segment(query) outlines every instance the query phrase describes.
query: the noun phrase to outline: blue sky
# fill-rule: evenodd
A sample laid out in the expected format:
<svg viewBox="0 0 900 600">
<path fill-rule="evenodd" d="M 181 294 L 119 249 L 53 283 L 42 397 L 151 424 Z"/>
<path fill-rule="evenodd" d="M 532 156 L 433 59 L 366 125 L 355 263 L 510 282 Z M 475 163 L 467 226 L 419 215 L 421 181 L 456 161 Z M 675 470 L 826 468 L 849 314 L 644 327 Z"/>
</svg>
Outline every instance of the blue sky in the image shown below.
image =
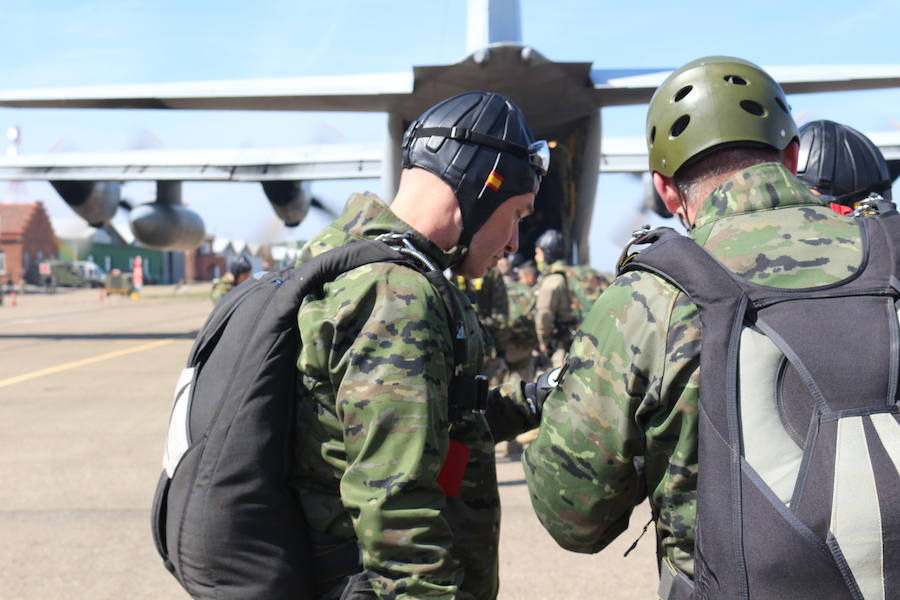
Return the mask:
<svg viewBox="0 0 900 600">
<path fill-rule="evenodd" d="M 158 0 L 79 1 L 35 0 L 5 4 L 3 11 L 4 34 L 0 42 L 0 89 L 409 71 L 413 65 L 454 63 L 465 55 L 466 0 L 424 1 L 331 0 L 186 1 Z M 760 0 L 745 6 L 745 13 L 725 2 L 630 3 L 577 0 L 521 0 L 523 41 L 554 60 L 593 62 L 596 67 L 676 67 L 701 55 L 731 54 L 765 65 L 844 64 L 900 64 L 900 48 L 891 34 L 900 16 L 896 4 L 889 1 L 819 2 L 814 10 L 807 4 Z M 379 114 L 54 110 L 0 110 L 0 128 L 19 124 L 23 133 L 21 152 L 126 150 L 133 148 L 192 148 L 286 146 L 328 142 L 380 142 L 386 119 Z M 184 200 L 202 215 L 210 232 L 228 237 L 258 241 L 307 238 L 328 221 L 312 214 L 298 229 L 286 230 L 277 223 L 258 184 L 185 184 Z M 797 120 L 830 118 L 866 131 L 891 130 L 900 122 L 900 90 L 792 96 L 790 100 Z M 634 176 L 601 176 L 592 232 L 592 263 L 610 269 L 629 230 L 648 218 L 636 213 L 642 189 Z M 646 106 L 603 109 L 603 134 L 642 136 Z M 381 190 L 379 181 L 316 183 L 312 192 L 337 209 L 353 189 Z M 66 218 L 72 213 L 46 184 L 27 183 L 28 196 L 43 200 L 54 217 Z M 137 202 L 151 200 L 154 191 L 150 184 L 127 184 L 124 195 Z"/>
</svg>

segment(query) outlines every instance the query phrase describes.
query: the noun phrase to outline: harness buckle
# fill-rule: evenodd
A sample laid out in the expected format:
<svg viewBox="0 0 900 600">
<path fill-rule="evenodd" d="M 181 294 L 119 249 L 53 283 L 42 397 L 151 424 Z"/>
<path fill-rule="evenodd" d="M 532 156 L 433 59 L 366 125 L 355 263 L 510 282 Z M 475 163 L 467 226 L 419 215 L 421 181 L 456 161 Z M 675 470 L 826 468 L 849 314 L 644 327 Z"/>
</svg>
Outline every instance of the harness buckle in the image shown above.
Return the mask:
<svg viewBox="0 0 900 600">
<path fill-rule="evenodd" d="M 874 192 L 872 192 L 863 200 L 857 203 L 856 208 L 849 215 L 853 217 L 859 217 L 863 216 L 876 215 L 880 213 L 879 204 L 884 201 L 884 198 L 880 195 Z"/>
<path fill-rule="evenodd" d="M 653 241 L 658 229 L 652 227 L 648 224 L 646 224 L 635 230 L 631 233 L 631 239 L 623 250 L 616 264 L 616 270 L 617 274 L 621 273 L 622 268 L 636 256 L 639 252 L 630 252 L 632 247 L 637 244 L 643 244 Z"/>
<path fill-rule="evenodd" d="M 450 127 L 450 138 L 456 140 L 467 141 L 471 138 L 471 133 L 469 129 L 456 126 Z"/>
</svg>

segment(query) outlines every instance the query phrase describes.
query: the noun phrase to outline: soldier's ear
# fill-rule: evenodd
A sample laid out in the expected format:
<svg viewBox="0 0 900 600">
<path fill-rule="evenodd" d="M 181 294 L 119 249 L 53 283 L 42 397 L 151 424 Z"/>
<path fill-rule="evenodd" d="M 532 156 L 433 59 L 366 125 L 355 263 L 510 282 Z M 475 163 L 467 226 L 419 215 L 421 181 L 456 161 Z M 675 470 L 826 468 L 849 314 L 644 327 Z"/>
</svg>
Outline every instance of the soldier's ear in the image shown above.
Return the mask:
<svg viewBox="0 0 900 600">
<path fill-rule="evenodd" d="M 655 189 L 663 201 L 667 209 L 674 215 L 684 212 L 682 199 L 672 177 L 663 175 L 658 172 L 653 172 L 653 181 Z"/>
<path fill-rule="evenodd" d="M 800 146 L 798 141 L 794 140 L 783 150 L 783 164 L 790 170 L 792 174 L 796 175 L 797 173 Z"/>
</svg>

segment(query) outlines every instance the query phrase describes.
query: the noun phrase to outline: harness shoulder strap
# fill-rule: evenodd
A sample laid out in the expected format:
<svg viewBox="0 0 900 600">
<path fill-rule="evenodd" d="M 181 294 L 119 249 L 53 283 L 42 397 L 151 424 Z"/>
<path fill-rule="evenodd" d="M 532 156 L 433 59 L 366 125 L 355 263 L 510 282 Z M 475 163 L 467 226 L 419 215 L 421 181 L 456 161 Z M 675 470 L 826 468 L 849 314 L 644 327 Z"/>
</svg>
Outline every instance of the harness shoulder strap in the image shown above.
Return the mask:
<svg viewBox="0 0 900 600">
<path fill-rule="evenodd" d="M 378 262 L 393 262 L 405 264 L 420 271 L 419 264 L 400 253 L 397 249 L 379 241 L 368 240 L 341 246 L 323 253 L 298 266 L 254 276 L 236 288 L 215 307 L 194 343 L 189 359 L 189 365 L 197 364 L 220 336 L 225 326 L 239 305 L 252 294 L 278 291 L 277 305 L 286 313 L 296 308 L 307 294 L 343 273 L 363 265 Z"/>
<path fill-rule="evenodd" d="M 697 305 L 702 307 L 744 295 L 745 290 L 734 275 L 707 251 L 692 240 L 667 227 L 661 227 L 643 233 L 631 242 L 624 253 L 617 270 L 618 275 L 637 270 L 649 271 L 671 282 L 687 294 Z M 639 252 L 627 254 L 632 245 L 650 244 L 647 248 Z"/>
<path fill-rule="evenodd" d="M 889 246 L 892 263 L 892 268 L 891 285 L 900 293 L 900 213 L 898 213 L 896 206 L 893 202 L 882 199 L 876 203 L 878 214 L 874 217 L 881 228 Z"/>
</svg>

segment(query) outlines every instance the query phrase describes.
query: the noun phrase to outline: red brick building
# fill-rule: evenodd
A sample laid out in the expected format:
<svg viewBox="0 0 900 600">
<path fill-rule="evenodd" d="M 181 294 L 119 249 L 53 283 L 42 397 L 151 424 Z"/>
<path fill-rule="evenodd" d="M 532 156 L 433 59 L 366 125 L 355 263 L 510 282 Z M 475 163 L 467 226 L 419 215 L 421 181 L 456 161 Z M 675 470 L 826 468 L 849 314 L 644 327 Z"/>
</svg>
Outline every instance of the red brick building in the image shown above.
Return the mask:
<svg viewBox="0 0 900 600">
<path fill-rule="evenodd" d="M 226 272 L 227 262 L 225 257 L 217 254 L 213 250 L 213 236 L 208 236 L 198 248 L 185 252 L 185 281 L 210 281 L 223 275 Z"/>
<path fill-rule="evenodd" d="M 0 203 L 0 281 L 5 282 L 11 280 L 15 284 L 20 284 L 30 266 L 40 261 L 58 256 L 58 243 L 47 214 L 41 202 L 33 203 Z"/>
</svg>

